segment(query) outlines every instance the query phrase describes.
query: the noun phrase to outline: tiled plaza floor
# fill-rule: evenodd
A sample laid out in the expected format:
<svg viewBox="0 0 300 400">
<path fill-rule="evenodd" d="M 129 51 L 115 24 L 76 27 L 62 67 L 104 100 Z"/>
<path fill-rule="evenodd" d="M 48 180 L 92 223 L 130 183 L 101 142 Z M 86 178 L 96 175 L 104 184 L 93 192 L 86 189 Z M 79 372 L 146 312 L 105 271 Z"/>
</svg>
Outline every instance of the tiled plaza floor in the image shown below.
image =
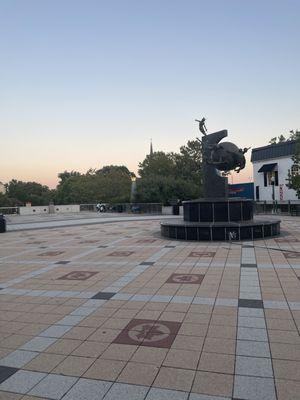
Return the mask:
<svg viewBox="0 0 300 400">
<path fill-rule="evenodd" d="M 300 400 L 300 218 L 283 218 L 281 238 L 242 243 L 196 242 L 171 241 L 160 238 L 158 220 L 130 221 L 107 224 L 9 232 L 0 236 L 0 399 L 129 400 Z"/>
</svg>

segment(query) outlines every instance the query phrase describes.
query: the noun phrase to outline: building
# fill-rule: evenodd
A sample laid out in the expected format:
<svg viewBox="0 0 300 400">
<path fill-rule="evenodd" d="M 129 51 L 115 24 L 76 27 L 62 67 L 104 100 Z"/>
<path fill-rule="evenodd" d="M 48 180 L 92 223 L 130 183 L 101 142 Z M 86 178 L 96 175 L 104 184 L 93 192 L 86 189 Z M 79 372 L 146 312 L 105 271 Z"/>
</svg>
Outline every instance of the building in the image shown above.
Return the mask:
<svg viewBox="0 0 300 400">
<path fill-rule="evenodd" d="M 255 200 L 260 201 L 270 201 L 275 200 L 279 201 L 298 200 L 295 190 L 287 188 L 287 181 L 289 170 L 291 174 L 296 173 L 298 174 L 298 168 L 293 165 L 292 155 L 295 153 L 296 141 L 292 140 L 276 144 L 260 147 L 252 150 L 251 160 L 253 164 L 253 175 Z"/>
</svg>

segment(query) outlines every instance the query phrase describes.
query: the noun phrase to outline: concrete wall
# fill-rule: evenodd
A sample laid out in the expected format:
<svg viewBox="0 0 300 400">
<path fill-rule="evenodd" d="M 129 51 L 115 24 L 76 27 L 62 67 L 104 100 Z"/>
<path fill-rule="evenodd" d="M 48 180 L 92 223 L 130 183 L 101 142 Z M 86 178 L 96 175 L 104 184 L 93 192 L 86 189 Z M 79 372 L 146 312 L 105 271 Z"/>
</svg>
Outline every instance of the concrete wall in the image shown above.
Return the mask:
<svg viewBox="0 0 300 400">
<path fill-rule="evenodd" d="M 19 207 L 19 211 L 20 215 L 35 215 L 48 214 L 49 212 L 49 208 L 52 206 L 32 206 L 30 207 Z M 80 206 L 78 205 L 55 205 L 51 207 L 54 211 L 54 213 L 66 213 L 70 212 L 71 213 L 80 212 Z"/>
<path fill-rule="evenodd" d="M 172 215 L 173 213 L 173 207 L 171 206 L 163 206 L 162 209 L 162 215 Z M 180 215 L 183 215 L 183 206 L 181 206 L 180 205 L 179 210 Z"/>
<path fill-rule="evenodd" d="M 162 206 L 162 214 L 165 215 L 172 215 L 172 206 Z"/>
<path fill-rule="evenodd" d="M 256 199 L 256 186 L 259 186 L 259 201 L 272 201 L 272 186 L 268 184 L 265 188 L 264 183 L 264 173 L 258 173 L 258 171 L 264 164 L 277 163 L 278 175 L 278 186 L 275 186 L 275 200 L 279 201 L 282 200 L 298 200 L 296 193 L 293 189 L 290 189 L 286 186 L 287 182 L 288 172 L 292 166 L 293 162 L 291 158 L 287 157 L 280 157 L 282 158 L 263 160 L 261 161 L 253 162 L 253 171 L 254 189 L 255 201 Z"/>
<path fill-rule="evenodd" d="M 48 206 L 43 206 L 29 207 L 25 206 L 27 207 L 19 207 L 19 214 L 22 215 L 28 215 L 43 214 L 47 214 L 48 212 Z"/>
<path fill-rule="evenodd" d="M 70 212 L 74 213 L 76 212 L 80 212 L 80 206 L 78 205 L 55 205 L 54 208 L 55 213 L 65 213 Z"/>
</svg>

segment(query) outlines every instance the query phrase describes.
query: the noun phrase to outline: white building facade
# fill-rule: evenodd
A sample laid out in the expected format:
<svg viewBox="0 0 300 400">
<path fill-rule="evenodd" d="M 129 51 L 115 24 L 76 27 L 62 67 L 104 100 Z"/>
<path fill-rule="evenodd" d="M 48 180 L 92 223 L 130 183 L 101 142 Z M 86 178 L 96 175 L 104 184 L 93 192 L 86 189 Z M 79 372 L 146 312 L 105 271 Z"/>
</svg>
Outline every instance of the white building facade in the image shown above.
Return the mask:
<svg viewBox="0 0 300 400">
<path fill-rule="evenodd" d="M 289 170 L 291 174 L 300 172 L 298 170 L 294 165 L 292 158 L 291 158 L 295 151 L 296 141 L 288 141 L 272 145 L 270 145 L 258 148 L 252 150 L 251 160 L 253 164 L 254 196 L 256 201 L 270 201 L 274 200 L 279 201 L 287 201 L 298 200 L 295 190 L 287 188 Z"/>
</svg>

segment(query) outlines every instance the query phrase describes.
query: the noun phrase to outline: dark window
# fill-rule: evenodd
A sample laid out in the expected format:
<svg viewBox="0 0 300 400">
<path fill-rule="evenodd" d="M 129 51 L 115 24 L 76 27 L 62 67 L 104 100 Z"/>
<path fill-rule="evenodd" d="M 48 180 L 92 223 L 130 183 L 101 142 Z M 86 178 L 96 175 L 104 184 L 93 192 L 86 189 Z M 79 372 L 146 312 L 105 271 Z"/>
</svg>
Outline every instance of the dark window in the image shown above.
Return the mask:
<svg viewBox="0 0 300 400">
<path fill-rule="evenodd" d="M 267 187 L 267 174 L 268 173 L 264 172 L 264 186 Z"/>
<path fill-rule="evenodd" d="M 274 171 L 275 175 L 275 186 L 278 186 L 278 171 Z"/>
<path fill-rule="evenodd" d="M 259 186 L 256 186 L 256 200 L 259 201 Z"/>
</svg>

